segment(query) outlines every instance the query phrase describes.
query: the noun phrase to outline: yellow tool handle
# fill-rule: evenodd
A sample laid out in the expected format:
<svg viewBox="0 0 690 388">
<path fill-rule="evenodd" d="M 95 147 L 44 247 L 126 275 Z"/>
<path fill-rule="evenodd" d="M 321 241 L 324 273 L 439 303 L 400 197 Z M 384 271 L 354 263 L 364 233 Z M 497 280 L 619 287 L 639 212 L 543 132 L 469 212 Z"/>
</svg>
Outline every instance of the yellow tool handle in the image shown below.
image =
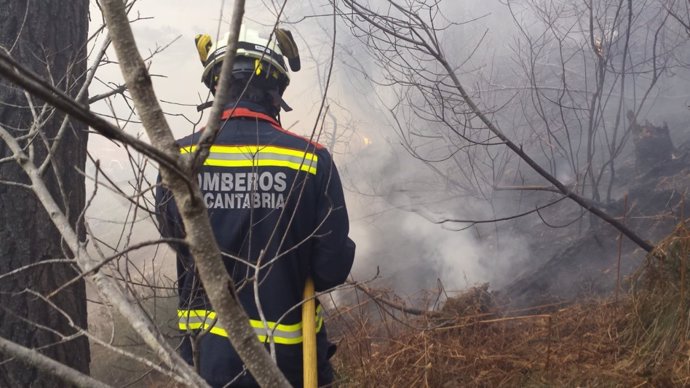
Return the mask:
<svg viewBox="0 0 690 388">
<path fill-rule="evenodd" d="M 317 369 L 316 325 L 316 321 L 315 292 L 313 280 L 311 278 L 307 278 L 304 291 L 304 297 L 305 301 L 302 307 L 303 339 L 303 378 L 304 388 L 317 388 L 318 384 Z"/>
</svg>

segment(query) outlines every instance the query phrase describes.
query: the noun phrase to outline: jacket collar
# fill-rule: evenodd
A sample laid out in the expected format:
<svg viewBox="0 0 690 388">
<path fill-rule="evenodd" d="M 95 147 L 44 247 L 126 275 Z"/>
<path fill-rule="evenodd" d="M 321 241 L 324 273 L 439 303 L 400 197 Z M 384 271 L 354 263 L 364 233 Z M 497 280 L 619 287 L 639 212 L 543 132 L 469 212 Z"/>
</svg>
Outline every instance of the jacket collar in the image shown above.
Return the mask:
<svg viewBox="0 0 690 388">
<path fill-rule="evenodd" d="M 225 120 L 237 117 L 242 117 L 253 118 L 269 122 L 274 125 L 280 126 L 276 119 L 268 115 L 259 105 L 250 103 L 244 101 L 240 101 L 235 105 L 234 103 L 227 105 L 221 116 L 221 120 Z"/>
</svg>

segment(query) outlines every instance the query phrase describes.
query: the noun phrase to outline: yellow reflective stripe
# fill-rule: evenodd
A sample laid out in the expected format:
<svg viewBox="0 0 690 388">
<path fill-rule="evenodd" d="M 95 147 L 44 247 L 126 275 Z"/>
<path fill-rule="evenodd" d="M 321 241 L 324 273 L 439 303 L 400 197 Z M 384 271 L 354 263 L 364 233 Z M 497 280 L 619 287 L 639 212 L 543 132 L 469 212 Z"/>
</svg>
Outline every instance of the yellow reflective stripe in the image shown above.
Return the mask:
<svg viewBox="0 0 690 388">
<path fill-rule="evenodd" d="M 209 166 L 230 167 L 250 167 L 269 166 L 284 167 L 308 172 L 312 174 L 316 174 L 316 167 L 318 160 L 318 156 L 312 153 L 291 149 L 273 146 L 251 146 L 247 145 L 239 146 L 228 146 L 214 145 L 210 147 L 209 155 L 204 164 Z M 188 154 L 194 152 L 198 147 L 195 145 L 180 148 L 181 154 Z"/>
<path fill-rule="evenodd" d="M 298 344 L 303 341 L 302 334 L 302 323 L 288 324 L 279 324 L 275 322 L 266 322 L 266 326 L 259 320 L 250 320 L 249 322 L 261 342 L 269 342 L 268 336 L 271 335 L 275 343 L 289 345 Z M 192 330 L 205 330 L 216 335 L 227 337 L 227 331 L 215 322 L 216 317 L 216 313 L 212 311 L 202 310 L 178 310 L 178 328 L 183 331 Z M 316 312 L 316 332 L 320 331 L 323 325 L 323 307 L 319 306 Z"/>
<path fill-rule="evenodd" d="M 299 171 L 299 170 L 307 172 L 312 174 L 316 174 L 316 167 L 305 163 L 298 163 L 289 161 L 273 160 L 262 159 L 258 160 L 245 160 L 241 161 L 223 160 L 216 159 L 208 157 L 203 165 L 222 167 L 261 167 L 265 166 L 284 167 Z"/>
<path fill-rule="evenodd" d="M 303 157 L 306 155 L 307 159 L 312 157 L 317 160 L 317 156 L 311 153 L 293 149 L 266 145 L 267 146 L 244 145 L 237 146 L 219 145 L 212 145 L 209 152 L 228 153 L 255 154 L 260 152 L 275 153 Z M 191 145 L 191 146 L 180 147 L 180 152 L 184 154 L 196 151 L 198 147 L 197 145 Z"/>
<path fill-rule="evenodd" d="M 216 319 L 216 313 L 212 311 L 204 310 L 177 310 L 178 318 L 199 318 L 206 319 L 210 321 Z"/>
<path fill-rule="evenodd" d="M 217 335 L 224 337 L 228 337 L 226 330 L 219 327 L 213 326 L 209 323 L 203 323 L 205 324 L 199 323 L 187 324 L 179 323 L 179 329 L 184 331 L 193 330 L 204 330 Z M 280 343 L 277 341 L 276 339 L 276 343 Z"/>
</svg>

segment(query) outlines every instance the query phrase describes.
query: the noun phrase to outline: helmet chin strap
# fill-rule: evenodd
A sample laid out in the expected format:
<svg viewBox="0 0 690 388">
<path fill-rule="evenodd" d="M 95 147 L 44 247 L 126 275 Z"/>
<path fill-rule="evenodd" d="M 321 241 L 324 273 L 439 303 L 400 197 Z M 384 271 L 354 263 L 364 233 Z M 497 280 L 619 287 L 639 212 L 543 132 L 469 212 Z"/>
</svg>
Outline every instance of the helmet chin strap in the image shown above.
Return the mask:
<svg viewBox="0 0 690 388">
<path fill-rule="evenodd" d="M 284 110 L 286 112 L 290 112 L 292 109 L 292 107 L 285 102 L 281 96 L 280 99 L 280 108 Z"/>
<path fill-rule="evenodd" d="M 283 111 L 289 112 L 293 110 L 281 97 L 281 103 L 280 105 Z"/>
<path fill-rule="evenodd" d="M 287 112 L 291 111 L 292 109 L 282 98 L 280 94 L 277 89 L 273 89 L 265 91 L 270 98 L 270 107 L 266 107 L 272 112 L 270 112 L 273 117 L 278 117 L 281 109 Z"/>
<path fill-rule="evenodd" d="M 212 100 L 210 100 L 196 106 L 197 113 L 198 112 L 200 112 L 212 106 L 214 101 Z"/>
</svg>

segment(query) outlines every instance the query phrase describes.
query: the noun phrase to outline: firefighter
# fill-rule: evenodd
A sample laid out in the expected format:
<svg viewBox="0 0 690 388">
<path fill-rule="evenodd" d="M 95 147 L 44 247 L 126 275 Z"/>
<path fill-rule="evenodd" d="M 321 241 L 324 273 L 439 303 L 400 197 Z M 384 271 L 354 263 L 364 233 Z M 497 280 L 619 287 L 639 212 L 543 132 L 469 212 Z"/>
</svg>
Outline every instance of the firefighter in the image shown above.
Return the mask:
<svg viewBox="0 0 690 388">
<path fill-rule="evenodd" d="M 353 263 L 355 244 L 348 238 L 349 222 L 339 175 L 329 152 L 321 145 L 283 129 L 279 122 L 279 110 L 288 108 L 281 96 L 290 82 L 284 54 L 293 72 L 299 70 L 300 64 L 296 45 L 289 32 L 277 29 L 270 41 L 244 25 L 241 30 L 230 83 L 231 101 L 222 115 L 221 129 L 197 178 L 226 268 L 236 286 L 238 299 L 248 314 L 258 339 L 270 349 L 273 340 L 278 366 L 295 387 L 302 387 L 302 354 L 301 305 L 306 279 L 312 277 L 317 291 L 327 290 L 345 282 Z M 194 262 L 185 246 L 174 246 L 177 256 L 179 302 L 177 323 L 184 336 L 180 351 L 188 363 L 197 363 L 201 375 L 211 386 L 257 386 L 228 341 L 227 332 L 215 319 L 215 314 L 195 271 Z M 204 67 L 202 80 L 212 93 L 216 91 L 228 36 L 214 44 L 208 35 L 199 35 L 195 41 Z M 156 195 L 157 212 L 161 235 L 168 237 L 185 238 L 179 213 L 169 191 L 159 185 Z M 329 360 L 336 348 L 327 338 L 322 306 L 316 304 L 318 385 L 330 384 L 334 378 Z M 177 140 L 182 154 L 195 152 L 200 133 Z"/>
</svg>

